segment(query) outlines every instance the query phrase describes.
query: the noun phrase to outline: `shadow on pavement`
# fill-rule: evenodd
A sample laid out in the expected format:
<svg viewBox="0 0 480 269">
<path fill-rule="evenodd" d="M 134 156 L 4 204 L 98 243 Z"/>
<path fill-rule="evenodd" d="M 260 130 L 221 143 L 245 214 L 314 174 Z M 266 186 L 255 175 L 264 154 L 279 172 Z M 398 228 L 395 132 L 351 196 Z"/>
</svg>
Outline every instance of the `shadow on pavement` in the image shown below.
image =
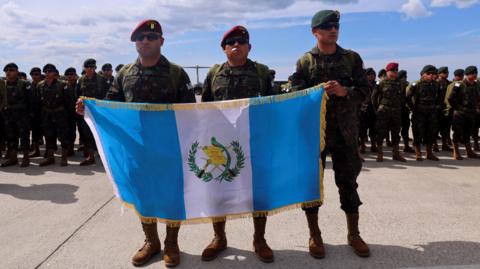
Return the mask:
<svg viewBox="0 0 480 269">
<path fill-rule="evenodd" d="M 67 184 L 44 184 L 40 185 L 34 184 L 26 187 L 14 184 L 0 184 L 0 194 L 10 195 L 18 199 L 26 200 L 43 201 L 49 201 L 53 203 L 60 204 L 69 204 L 77 202 L 78 199 L 75 197 L 75 193 L 79 188 L 78 186 Z"/>
</svg>

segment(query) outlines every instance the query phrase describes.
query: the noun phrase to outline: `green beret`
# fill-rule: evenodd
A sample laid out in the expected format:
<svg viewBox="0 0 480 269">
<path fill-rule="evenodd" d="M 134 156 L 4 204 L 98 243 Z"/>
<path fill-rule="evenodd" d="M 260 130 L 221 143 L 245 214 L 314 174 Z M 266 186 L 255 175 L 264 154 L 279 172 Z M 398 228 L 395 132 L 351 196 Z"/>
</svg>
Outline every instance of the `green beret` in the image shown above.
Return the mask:
<svg viewBox="0 0 480 269">
<path fill-rule="evenodd" d="M 476 66 L 468 66 L 465 70 L 465 75 L 476 74 L 478 74 L 478 71 Z"/>
<path fill-rule="evenodd" d="M 66 76 L 71 73 L 76 74 L 76 69 L 74 67 L 70 67 L 65 70 L 64 75 Z"/>
<path fill-rule="evenodd" d="M 315 28 L 324 23 L 336 22 L 338 23 L 340 19 L 340 14 L 338 11 L 330 10 L 324 10 L 317 12 L 313 17 L 311 23 L 311 28 Z"/>
<path fill-rule="evenodd" d="M 103 65 L 101 69 L 104 70 L 111 70 L 112 69 L 112 65 L 109 63 L 107 63 Z"/>
<path fill-rule="evenodd" d="M 438 68 L 438 72 L 439 74 L 444 73 L 449 73 L 448 67 L 444 67 L 446 66 Z"/>
<path fill-rule="evenodd" d="M 89 67 L 96 67 L 96 60 L 94 59 L 90 58 L 84 61 L 84 68 Z"/>
<path fill-rule="evenodd" d="M 437 70 L 435 66 L 431 65 L 427 65 L 425 66 L 424 66 L 420 73 L 420 75 L 423 75 L 424 73 L 431 72 L 436 73 Z"/>
<path fill-rule="evenodd" d="M 400 70 L 398 73 L 398 78 L 403 78 L 407 77 L 407 71 L 405 70 Z"/>
<path fill-rule="evenodd" d="M 457 76 L 464 76 L 464 70 L 462 69 L 457 69 L 454 71 L 454 75 Z"/>
<path fill-rule="evenodd" d="M 365 72 L 367 75 L 371 74 L 375 75 L 376 73 L 374 69 L 372 68 L 367 68 Z"/>
<path fill-rule="evenodd" d="M 46 73 L 48 71 L 54 72 L 56 69 L 55 65 L 51 64 L 52 63 L 47 63 L 43 68 L 43 72 Z"/>
<path fill-rule="evenodd" d="M 33 67 L 32 69 L 31 67 L 30 74 L 31 75 L 34 73 L 41 73 L 42 72 L 40 68 L 38 67 Z"/>
<path fill-rule="evenodd" d="M 18 70 L 18 66 L 14 63 L 9 63 L 4 67 L 3 71 L 6 72 L 7 69 L 14 69 Z"/>
</svg>

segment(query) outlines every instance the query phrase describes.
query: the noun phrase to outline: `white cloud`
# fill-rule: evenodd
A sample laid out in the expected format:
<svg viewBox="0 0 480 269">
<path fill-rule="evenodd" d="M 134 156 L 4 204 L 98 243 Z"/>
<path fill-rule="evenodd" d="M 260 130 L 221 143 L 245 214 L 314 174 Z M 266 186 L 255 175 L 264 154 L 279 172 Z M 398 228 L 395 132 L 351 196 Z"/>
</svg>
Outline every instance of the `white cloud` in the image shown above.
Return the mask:
<svg viewBox="0 0 480 269">
<path fill-rule="evenodd" d="M 409 19 L 413 19 L 415 18 L 428 16 L 432 15 L 432 12 L 428 10 L 427 9 L 421 0 L 407 0 L 407 2 L 406 3 L 402 5 L 401 9 L 405 14 L 408 20 Z"/>
<path fill-rule="evenodd" d="M 476 4 L 480 3 L 480 1 L 478 0 L 432 0 L 431 5 L 433 7 L 445 7 L 454 4 L 459 8 L 466 8 Z"/>
</svg>

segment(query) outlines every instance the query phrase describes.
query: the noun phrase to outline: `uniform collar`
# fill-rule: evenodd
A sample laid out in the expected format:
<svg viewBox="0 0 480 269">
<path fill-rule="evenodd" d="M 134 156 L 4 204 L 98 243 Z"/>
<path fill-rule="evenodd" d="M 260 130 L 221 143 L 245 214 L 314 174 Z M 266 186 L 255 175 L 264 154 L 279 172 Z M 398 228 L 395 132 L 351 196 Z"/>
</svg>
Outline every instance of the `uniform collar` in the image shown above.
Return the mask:
<svg viewBox="0 0 480 269">
<path fill-rule="evenodd" d="M 163 55 L 160 55 L 160 57 L 158 61 L 154 66 L 148 68 L 154 68 L 159 67 L 157 68 L 167 67 L 171 64 L 170 63 Z M 137 58 L 135 64 L 139 69 L 143 69 L 146 68 L 142 66 L 140 60 L 140 58 Z"/>
<path fill-rule="evenodd" d="M 335 55 L 339 54 L 343 55 L 348 53 L 347 51 L 337 44 L 336 47 L 336 52 L 333 54 L 331 55 Z M 317 46 L 315 46 L 310 52 L 311 54 L 316 55 L 325 55 L 321 53 Z"/>
</svg>

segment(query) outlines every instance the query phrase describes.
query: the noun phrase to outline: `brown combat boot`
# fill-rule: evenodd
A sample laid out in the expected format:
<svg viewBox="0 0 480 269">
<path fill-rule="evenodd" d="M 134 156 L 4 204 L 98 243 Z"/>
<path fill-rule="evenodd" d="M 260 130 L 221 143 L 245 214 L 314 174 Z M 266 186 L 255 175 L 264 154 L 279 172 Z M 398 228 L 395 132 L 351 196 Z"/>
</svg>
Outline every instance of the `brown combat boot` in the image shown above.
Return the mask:
<svg viewBox="0 0 480 269">
<path fill-rule="evenodd" d="M 348 243 L 354 250 L 355 254 L 359 256 L 360 257 L 369 257 L 370 255 L 369 247 L 368 246 L 363 240 L 360 236 L 360 234 L 358 226 L 359 214 L 357 213 L 346 213 L 348 232 L 348 237 L 347 235 Z"/>
<path fill-rule="evenodd" d="M 415 150 L 411 147 L 410 147 L 409 143 L 409 139 L 407 138 L 408 139 L 404 139 L 404 150 L 403 148 L 404 153 L 415 153 Z"/>
<path fill-rule="evenodd" d="M 453 149 L 453 159 L 458 160 L 462 160 L 465 158 L 463 158 L 459 149 L 459 147 L 458 143 L 453 143 L 454 148 Z"/>
<path fill-rule="evenodd" d="M 439 158 L 434 155 L 432 149 L 432 145 L 428 145 L 426 146 L 427 154 L 426 158 L 429 160 L 435 161 L 439 161 Z"/>
<path fill-rule="evenodd" d="M 266 263 L 270 263 L 274 261 L 274 257 L 273 252 L 267 243 L 264 237 L 267 218 L 265 217 L 253 217 L 254 227 L 254 234 L 253 247 L 256 254 L 260 261 Z"/>
<path fill-rule="evenodd" d="M 399 146 L 397 145 L 395 146 L 393 146 L 392 153 L 392 159 L 396 161 L 404 162 L 408 161 L 402 156 L 401 155 L 399 150 Z"/>
<path fill-rule="evenodd" d="M 39 166 L 47 166 L 55 163 L 54 152 L 55 151 L 51 149 L 47 149 L 46 151 L 46 155 L 45 159 L 41 162 L 40 162 Z"/>
<path fill-rule="evenodd" d="M 226 250 L 227 246 L 227 241 L 225 231 L 225 226 L 226 222 L 224 221 L 220 221 L 222 222 L 214 222 L 213 225 L 214 233 L 214 237 L 210 244 L 204 249 L 202 253 L 202 257 L 201 257 L 203 261 L 211 261 L 215 259 L 218 255 L 222 251 Z"/>
<path fill-rule="evenodd" d="M 7 160 L 1 164 L 1 167 L 6 167 L 16 165 L 18 164 L 17 151 L 15 150 L 8 149 L 5 158 L 6 156 Z"/>
<path fill-rule="evenodd" d="M 478 155 L 472 150 L 471 145 L 472 144 L 469 143 L 465 144 L 466 151 L 467 153 L 467 157 L 470 158 L 475 159 L 479 159 L 480 157 L 479 155 Z"/>
<path fill-rule="evenodd" d="M 452 147 L 451 149 L 448 143 L 448 138 L 443 138 L 442 136 L 442 151 L 452 152 Z"/>
<path fill-rule="evenodd" d="M 67 157 L 71 157 L 75 156 L 75 154 L 74 145 L 72 144 L 68 146 L 67 153 Z"/>
<path fill-rule="evenodd" d="M 61 161 L 60 166 L 68 166 L 68 157 L 67 159 L 68 153 L 68 149 L 66 149 L 62 148 L 62 150 Z"/>
<path fill-rule="evenodd" d="M 377 146 L 377 154 L 376 161 L 379 162 L 383 162 L 383 147 L 381 143 L 380 142 Z"/>
<path fill-rule="evenodd" d="M 144 232 L 145 236 L 144 244 L 135 254 L 132 258 L 132 264 L 135 266 L 139 266 L 143 265 L 149 261 L 156 254 L 160 253 L 161 249 L 161 244 L 158 236 L 157 227 L 157 223 L 142 223 L 142 228 Z"/>
<path fill-rule="evenodd" d="M 23 150 L 23 157 L 22 162 L 20 166 L 23 167 L 28 167 L 30 164 L 29 153 L 30 153 L 28 149 L 27 150 Z"/>
<path fill-rule="evenodd" d="M 180 253 L 178 243 L 178 234 L 180 227 L 169 227 L 167 224 L 166 231 L 166 237 L 164 243 L 165 246 L 164 251 L 163 259 L 166 267 L 176 267 L 180 262 Z"/>
<path fill-rule="evenodd" d="M 435 141 L 432 148 L 433 150 L 433 152 L 439 152 L 439 148 L 438 143 L 439 142 Z"/>
<path fill-rule="evenodd" d="M 360 141 L 360 150 L 359 150 L 361 154 L 365 154 L 366 150 L 365 140 L 366 140 L 365 138 L 361 138 Z"/>
<path fill-rule="evenodd" d="M 318 225 L 318 213 L 308 214 L 307 212 L 306 215 L 310 234 L 309 243 L 309 252 L 311 256 L 317 259 L 321 259 L 325 257 L 325 250 L 323 242 L 321 235 L 321 232 Z"/>
<path fill-rule="evenodd" d="M 31 158 L 40 157 L 40 151 L 38 142 L 33 142 L 32 144 L 33 152 L 29 157 Z"/>
<path fill-rule="evenodd" d="M 86 166 L 90 165 L 95 164 L 95 162 L 94 151 L 86 147 L 85 146 L 85 151 L 87 154 L 86 159 L 82 160 L 79 165 L 82 166 Z"/>
<path fill-rule="evenodd" d="M 416 161 L 423 161 L 424 159 L 422 157 L 421 147 L 419 144 L 418 146 L 416 145 L 415 147 Z"/>
</svg>

